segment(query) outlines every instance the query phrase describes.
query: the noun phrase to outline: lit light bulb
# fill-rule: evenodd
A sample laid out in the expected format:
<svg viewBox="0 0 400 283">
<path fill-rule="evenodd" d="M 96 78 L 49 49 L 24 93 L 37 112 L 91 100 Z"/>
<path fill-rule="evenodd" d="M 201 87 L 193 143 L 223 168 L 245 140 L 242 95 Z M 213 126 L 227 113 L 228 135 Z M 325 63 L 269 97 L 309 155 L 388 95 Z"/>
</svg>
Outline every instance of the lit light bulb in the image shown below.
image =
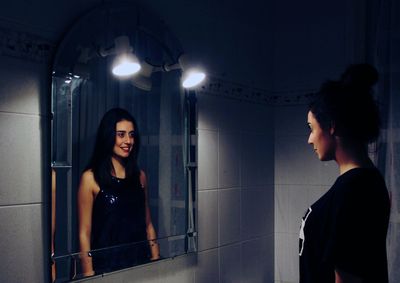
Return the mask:
<svg viewBox="0 0 400 283">
<path fill-rule="evenodd" d="M 206 77 L 205 73 L 197 70 L 190 70 L 192 71 L 188 71 L 186 75 L 183 78 L 182 86 L 185 88 L 191 88 L 196 86 L 202 82 L 205 78 Z"/>
<path fill-rule="evenodd" d="M 120 58 L 118 58 L 111 72 L 115 75 L 120 77 L 124 77 L 132 75 L 140 71 L 141 67 L 137 59 L 132 56 L 124 56 Z"/>
</svg>

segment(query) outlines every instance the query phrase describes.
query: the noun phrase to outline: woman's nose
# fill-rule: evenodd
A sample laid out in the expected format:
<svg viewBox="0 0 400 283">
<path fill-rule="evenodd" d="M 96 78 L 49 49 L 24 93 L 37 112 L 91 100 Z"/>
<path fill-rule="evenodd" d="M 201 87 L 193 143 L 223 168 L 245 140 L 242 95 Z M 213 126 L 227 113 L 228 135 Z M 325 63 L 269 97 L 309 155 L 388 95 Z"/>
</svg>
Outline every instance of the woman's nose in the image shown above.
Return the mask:
<svg viewBox="0 0 400 283">
<path fill-rule="evenodd" d="M 126 135 L 124 139 L 124 142 L 128 144 L 134 143 L 133 142 L 133 138 L 128 135 Z"/>
</svg>

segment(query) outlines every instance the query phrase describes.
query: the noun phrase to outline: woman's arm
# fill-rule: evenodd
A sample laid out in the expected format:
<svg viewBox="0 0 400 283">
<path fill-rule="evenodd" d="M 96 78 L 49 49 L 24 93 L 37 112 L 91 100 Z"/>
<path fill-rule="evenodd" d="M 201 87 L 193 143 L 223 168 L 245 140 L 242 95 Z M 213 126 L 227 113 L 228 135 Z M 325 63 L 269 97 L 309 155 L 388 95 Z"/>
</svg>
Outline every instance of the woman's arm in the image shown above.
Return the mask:
<svg viewBox="0 0 400 283">
<path fill-rule="evenodd" d="M 160 258 L 160 255 L 159 246 L 157 242 L 157 237 L 155 229 L 152 223 L 151 216 L 148 199 L 147 188 L 147 180 L 144 171 L 141 171 L 140 176 L 140 181 L 142 185 L 145 192 L 145 198 L 146 220 L 146 226 L 147 238 L 149 242 L 151 254 L 151 260 L 156 260 Z"/>
<path fill-rule="evenodd" d="M 56 215 L 56 172 L 53 168 L 52 170 L 51 191 L 51 199 L 52 203 L 51 214 L 52 221 L 51 222 L 51 255 L 54 256 L 55 250 L 55 235 Z M 54 282 L 56 278 L 56 268 L 55 263 L 53 260 L 51 270 L 52 268 L 52 282 Z"/>
<path fill-rule="evenodd" d="M 335 283 L 362 283 L 362 279 L 359 277 L 343 271 L 344 270 L 336 269 L 335 270 Z"/>
<path fill-rule="evenodd" d="M 82 176 L 79 187 L 78 196 L 78 207 L 79 229 L 80 257 L 82 269 L 82 275 L 87 276 L 94 275 L 92 260 L 89 254 L 91 247 L 90 243 L 91 235 L 91 229 L 92 211 L 94 199 L 94 187 L 95 183 L 93 173 L 90 171 L 85 171 Z"/>
</svg>

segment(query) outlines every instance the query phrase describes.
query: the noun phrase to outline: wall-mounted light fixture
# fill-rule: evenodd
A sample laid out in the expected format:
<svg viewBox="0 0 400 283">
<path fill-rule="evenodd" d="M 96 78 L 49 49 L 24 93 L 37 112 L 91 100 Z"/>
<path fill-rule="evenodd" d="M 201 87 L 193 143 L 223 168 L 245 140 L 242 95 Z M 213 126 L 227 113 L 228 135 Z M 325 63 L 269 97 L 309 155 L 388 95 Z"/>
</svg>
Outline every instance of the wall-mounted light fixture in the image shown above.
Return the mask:
<svg viewBox="0 0 400 283">
<path fill-rule="evenodd" d="M 144 60 L 139 60 L 135 54 L 133 48 L 130 43 L 129 37 L 125 35 L 115 37 L 113 46 L 109 48 L 102 47 L 98 48 L 97 52 L 93 52 L 90 48 L 79 47 L 80 55 L 78 59 L 78 63 L 73 70 L 79 73 L 83 72 L 89 60 L 97 56 L 106 57 L 112 55 L 116 57 L 112 63 L 112 73 L 117 77 L 123 79 L 129 79 L 134 86 L 146 91 L 150 91 L 152 87 L 151 77 L 153 73 L 160 72 L 168 72 L 174 70 L 182 70 L 181 83 L 183 88 L 193 88 L 197 86 L 206 79 L 206 75 L 202 68 L 194 65 L 190 60 L 186 54 L 181 54 L 175 62 L 162 65 L 154 65 Z M 161 44 L 163 48 L 169 52 L 168 47 L 163 44 Z M 155 39 L 159 42 L 162 42 L 157 38 Z"/>
<path fill-rule="evenodd" d="M 138 59 L 134 53 L 132 48 L 130 44 L 128 36 L 120 36 L 115 38 L 114 43 L 114 48 L 104 49 L 104 47 L 100 48 L 99 53 L 103 58 L 109 55 L 117 55 L 112 65 L 112 73 L 118 77 L 128 77 L 134 75 L 140 71 L 141 67 Z"/>
<path fill-rule="evenodd" d="M 188 57 L 184 54 L 180 56 L 178 60 L 181 67 L 183 71 L 182 78 L 182 86 L 185 88 L 191 88 L 195 87 L 201 83 L 202 82 L 203 82 L 206 77 L 206 75 L 204 71 L 201 67 L 197 67 L 190 63 Z"/>
<path fill-rule="evenodd" d="M 131 78 L 131 82 L 134 86 L 138 88 L 146 91 L 150 91 L 152 86 L 151 76 L 154 71 L 155 67 L 145 61 L 144 61 L 140 63 L 142 67 L 140 73 L 136 75 Z"/>
<path fill-rule="evenodd" d="M 194 67 L 194 65 L 190 63 L 187 54 L 183 54 L 178 58 L 178 62 L 172 64 L 160 66 L 155 66 L 145 61 L 141 62 L 142 69 L 139 74 L 132 77 L 130 82 L 137 87 L 143 90 L 150 91 L 152 86 L 151 77 L 152 74 L 158 72 L 168 72 L 174 70 L 182 70 L 181 83 L 184 88 L 193 88 L 199 85 L 206 77 L 206 73 L 199 67 Z"/>
</svg>

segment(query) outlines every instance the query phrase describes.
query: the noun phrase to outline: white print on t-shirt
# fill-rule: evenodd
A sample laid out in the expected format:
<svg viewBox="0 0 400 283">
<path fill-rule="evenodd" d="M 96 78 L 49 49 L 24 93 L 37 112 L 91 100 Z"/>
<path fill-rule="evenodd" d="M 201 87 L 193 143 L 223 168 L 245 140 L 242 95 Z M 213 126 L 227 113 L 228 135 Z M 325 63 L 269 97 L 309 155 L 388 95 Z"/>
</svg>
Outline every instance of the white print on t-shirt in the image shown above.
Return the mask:
<svg viewBox="0 0 400 283">
<path fill-rule="evenodd" d="M 312 211 L 311 207 L 309 207 L 306 213 L 302 219 L 301 224 L 299 235 L 299 240 L 300 238 L 299 245 L 299 255 L 301 256 L 303 251 L 304 245 L 305 240 L 304 229 L 307 219 L 311 213 Z"/>
</svg>

